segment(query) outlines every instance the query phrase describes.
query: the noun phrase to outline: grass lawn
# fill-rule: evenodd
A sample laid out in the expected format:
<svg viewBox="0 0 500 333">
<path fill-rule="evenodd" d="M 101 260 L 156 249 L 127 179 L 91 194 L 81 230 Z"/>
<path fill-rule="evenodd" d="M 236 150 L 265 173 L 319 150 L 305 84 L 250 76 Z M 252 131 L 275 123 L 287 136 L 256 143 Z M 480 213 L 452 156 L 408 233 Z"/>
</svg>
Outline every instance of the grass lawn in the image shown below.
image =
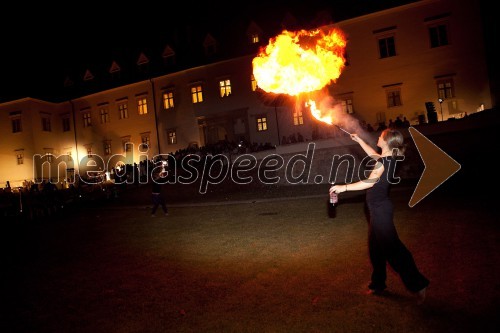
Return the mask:
<svg viewBox="0 0 500 333">
<path fill-rule="evenodd" d="M 498 332 L 500 328 L 498 316 L 500 289 L 500 250 L 497 199 L 463 197 L 452 191 L 437 191 L 412 208 L 407 207 L 413 190 L 403 188 L 393 192 L 396 225 L 403 241 L 412 252 L 419 268 L 431 281 L 425 304 L 417 305 L 416 298 L 405 290 L 399 278 L 389 269 L 387 282 L 389 291 L 384 297 L 366 294 L 371 271 L 367 250 L 367 226 L 362 195 L 341 196 L 335 219 L 328 216 L 326 206 L 327 195 L 302 195 L 256 200 L 242 194 L 237 204 L 222 200 L 219 204 L 184 204 L 170 200 L 170 216 L 151 218 L 148 197 L 135 200 L 130 198 L 127 205 L 119 204 L 79 211 L 51 221 L 11 222 L 4 224 L 1 236 L 3 266 L 1 276 L 2 332 L 371 332 Z"/>
</svg>

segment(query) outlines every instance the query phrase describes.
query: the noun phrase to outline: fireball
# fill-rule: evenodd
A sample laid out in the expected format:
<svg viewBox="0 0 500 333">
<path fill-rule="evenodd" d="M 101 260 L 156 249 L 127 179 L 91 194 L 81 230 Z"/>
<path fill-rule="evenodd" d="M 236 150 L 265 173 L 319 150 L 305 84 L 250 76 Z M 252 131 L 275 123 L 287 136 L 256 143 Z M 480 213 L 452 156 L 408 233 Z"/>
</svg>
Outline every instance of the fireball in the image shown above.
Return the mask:
<svg viewBox="0 0 500 333">
<path fill-rule="evenodd" d="M 301 30 L 297 32 L 284 31 L 278 36 L 270 40 L 270 44 L 253 59 L 253 70 L 254 76 L 260 88 L 267 92 L 296 96 L 302 93 L 317 91 L 329 84 L 336 81 L 340 75 L 345 65 L 344 51 L 346 44 L 346 40 L 341 30 L 333 29 L 327 32 L 318 29 L 311 31 Z"/>
<path fill-rule="evenodd" d="M 302 30 L 294 32 L 284 31 L 276 37 L 271 39 L 269 44 L 253 60 L 253 73 L 259 87 L 266 92 L 280 94 L 286 94 L 290 96 L 299 96 L 300 94 L 318 91 L 335 82 L 340 76 L 345 66 L 345 59 L 344 55 L 346 44 L 346 39 L 342 31 L 338 29 L 332 29 L 325 31 L 318 29 L 310 31 Z M 316 102 L 311 100 L 305 104 L 311 107 L 311 113 L 319 120 L 329 124 L 333 124 L 333 113 L 327 114 L 316 109 Z"/>
</svg>

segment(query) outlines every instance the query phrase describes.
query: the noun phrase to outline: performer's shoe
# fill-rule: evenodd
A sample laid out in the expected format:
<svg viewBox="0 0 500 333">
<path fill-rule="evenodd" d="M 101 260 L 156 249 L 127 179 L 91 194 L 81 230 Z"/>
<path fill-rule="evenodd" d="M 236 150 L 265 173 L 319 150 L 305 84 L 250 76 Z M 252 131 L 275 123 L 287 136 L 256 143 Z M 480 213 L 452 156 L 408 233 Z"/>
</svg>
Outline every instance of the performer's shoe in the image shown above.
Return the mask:
<svg viewBox="0 0 500 333">
<path fill-rule="evenodd" d="M 385 293 L 385 289 L 368 289 L 367 294 L 372 295 L 381 296 L 379 295 L 384 295 Z"/>
<path fill-rule="evenodd" d="M 368 290 L 369 288 L 368 294 L 377 295 L 382 295 L 384 292 L 386 288 L 385 282 L 384 284 L 374 284 L 373 282 L 368 285 Z"/>
<path fill-rule="evenodd" d="M 416 293 L 417 297 L 417 304 L 419 305 L 423 304 L 426 298 L 426 292 L 427 286 Z"/>
</svg>

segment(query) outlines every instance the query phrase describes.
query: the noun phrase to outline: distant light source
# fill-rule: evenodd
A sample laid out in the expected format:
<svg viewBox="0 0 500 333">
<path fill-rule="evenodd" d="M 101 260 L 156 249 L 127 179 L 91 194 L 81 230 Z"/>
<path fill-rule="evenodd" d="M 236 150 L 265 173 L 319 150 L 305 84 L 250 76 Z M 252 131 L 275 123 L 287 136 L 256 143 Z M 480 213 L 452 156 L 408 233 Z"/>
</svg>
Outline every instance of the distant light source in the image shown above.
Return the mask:
<svg viewBox="0 0 500 333">
<path fill-rule="evenodd" d="M 443 113 L 442 104 L 444 100 L 441 98 L 439 98 L 438 101 L 440 103 L 440 107 L 442 122 L 443 120 Z"/>
</svg>

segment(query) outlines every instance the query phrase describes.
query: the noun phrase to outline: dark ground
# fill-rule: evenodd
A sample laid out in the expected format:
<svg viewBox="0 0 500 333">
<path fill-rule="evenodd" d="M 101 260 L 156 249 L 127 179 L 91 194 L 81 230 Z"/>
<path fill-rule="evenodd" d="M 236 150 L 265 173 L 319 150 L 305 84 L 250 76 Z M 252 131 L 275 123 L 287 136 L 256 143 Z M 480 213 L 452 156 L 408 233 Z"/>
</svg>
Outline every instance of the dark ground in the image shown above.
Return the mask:
<svg viewBox="0 0 500 333">
<path fill-rule="evenodd" d="M 500 327 L 498 316 L 500 289 L 500 252 L 497 199 L 482 193 L 471 193 L 468 186 L 462 189 L 458 177 L 432 193 L 413 208 L 407 206 L 414 187 L 407 184 L 395 188 L 392 193 L 396 207 L 395 219 L 401 238 L 411 250 L 420 269 L 431 281 L 426 302 L 420 306 L 390 269 L 388 275 L 389 292 L 384 297 L 365 294 L 370 271 L 366 248 L 366 227 L 362 192 L 341 196 L 334 219 L 328 215 L 324 185 L 241 189 L 233 194 L 216 186 L 207 196 L 193 195 L 193 188 L 172 186 L 169 197 L 170 217 L 150 218 L 148 186 L 128 190 L 113 204 L 88 206 L 51 220 L 4 222 L 1 241 L 3 265 L 1 283 L 2 317 L 0 331 L 5 332 L 437 332 L 497 332 Z"/>
<path fill-rule="evenodd" d="M 2 220 L 0 294 L 1 305 L 0 332 L 333 332 L 500 332 L 500 257 L 498 197 L 495 193 L 496 177 L 491 148 L 496 142 L 496 132 L 488 128 L 431 138 L 462 165 L 461 170 L 411 209 L 408 205 L 417 180 L 410 180 L 394 187 L 392 195 L 395 206 L 395 222 L 401 238 L 411 251 L 419 268 L 431 281 L 426 302 L 418 306 L 414 296 L 406 291 L 396 275 L 388 270 L 388 293 L 382 296 L 366 295 L 371 270 L 367 252 L 367 228 L 364 210 L 364 192 L 342 194 L 334 218 L 327 209 L 328 185 L 260 186 L 226 184 L 210 186 L 207 194 L 198 194 L 196 185 L 167 185 L 168 217 L 150 218 L 150 190 L 148 186 L 130 187 L 113 202 L 90 201 L 77 205 L 55 217 L 30 221 Z"/>
</svg>

